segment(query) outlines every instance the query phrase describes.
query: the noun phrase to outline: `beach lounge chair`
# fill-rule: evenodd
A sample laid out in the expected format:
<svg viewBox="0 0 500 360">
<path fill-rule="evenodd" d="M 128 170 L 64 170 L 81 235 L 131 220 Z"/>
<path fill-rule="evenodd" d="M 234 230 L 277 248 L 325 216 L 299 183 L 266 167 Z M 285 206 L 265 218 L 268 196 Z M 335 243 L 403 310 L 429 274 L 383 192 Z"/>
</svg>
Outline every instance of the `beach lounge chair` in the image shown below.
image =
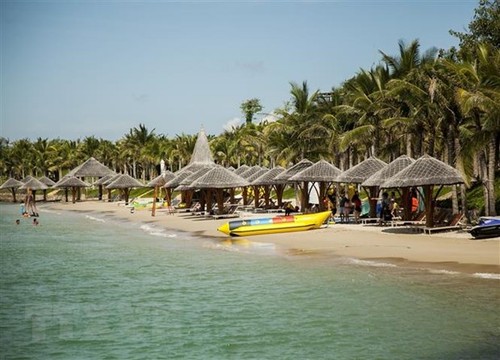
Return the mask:
<svg viewBox="0 0 500 360">
<path fill-rule="evenodd" d="M 230 204 L 229 206 L 224 208 L 224 213 L 211 215 L 209 216 L 213 219 L 217 219 L 234 218 L 239 217 L 239 213 L 235 211 L 238 209 L 239 205 L 237 204 Z"/>
<path fill-rule="evenodd" d="M 461 225 L 459 224 L 462 220 L 463 218 L 463 214 L 459 213 L 460 214 L 455 214 L 451 219 L 447 225 L 438 226 L 434 227 L 425 227 L 423 228 L 423 232 L 430 235 L 435 232 L 450 231 L 457 230 L 461 229 Z"/>
</svg>

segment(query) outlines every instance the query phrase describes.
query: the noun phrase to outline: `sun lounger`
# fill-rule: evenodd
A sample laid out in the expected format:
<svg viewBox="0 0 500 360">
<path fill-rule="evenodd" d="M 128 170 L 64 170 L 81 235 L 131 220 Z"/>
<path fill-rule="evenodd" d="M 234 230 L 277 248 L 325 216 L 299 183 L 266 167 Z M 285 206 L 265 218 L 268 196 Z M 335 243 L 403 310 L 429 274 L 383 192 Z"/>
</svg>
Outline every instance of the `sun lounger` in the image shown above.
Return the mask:
<svg viewBox="0 0 500 360">
<path fill-rule="evenodd" d="M 463 214 L 455 214 L 451 220 L 448 225 L 432 227 L 425 227 L 423 228 L 423 232 L 430 235 L 435 232 L 452 231 L 461 229 L 461 225 L 459 225 L 460 222 L 463 218 Z"/>
<path fill-rule="evenodd" d="M 210 218 L 215 219 L 236 218 L 240 216 L 238 212 L 236 210 L 238 209 L 239 205 L 237 204 L 231 204 L 226 208 L 224 209 L 228 209 L 222 214 L 214 214 L 210 216 L 212 217 Z"/>
</svg>

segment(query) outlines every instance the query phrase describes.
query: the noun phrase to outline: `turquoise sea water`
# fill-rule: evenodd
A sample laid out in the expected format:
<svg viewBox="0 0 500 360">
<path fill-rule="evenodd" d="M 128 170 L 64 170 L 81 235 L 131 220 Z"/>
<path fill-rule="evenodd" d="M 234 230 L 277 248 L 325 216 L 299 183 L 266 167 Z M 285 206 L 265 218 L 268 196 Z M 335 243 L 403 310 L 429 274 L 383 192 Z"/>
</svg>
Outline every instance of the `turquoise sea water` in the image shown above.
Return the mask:
<svg viewBox="0 0 500 360">
<path fill-rule="evenodd" d="M 341 258 L 281 255 L 270 244 L 250 243 L 229 244 L 166 230 L 146 224 L 129 223 L 105 214 L 40 212 L 40 226 L 33 226 L 28 218 L 15 225 L 19 208 L 13 205 L 0 205 L 1 276 L 0 285 L 0 359 L 498 359 L 500 355 L 500 280 L 446 272 L 433 272 Z"/>
</svg>

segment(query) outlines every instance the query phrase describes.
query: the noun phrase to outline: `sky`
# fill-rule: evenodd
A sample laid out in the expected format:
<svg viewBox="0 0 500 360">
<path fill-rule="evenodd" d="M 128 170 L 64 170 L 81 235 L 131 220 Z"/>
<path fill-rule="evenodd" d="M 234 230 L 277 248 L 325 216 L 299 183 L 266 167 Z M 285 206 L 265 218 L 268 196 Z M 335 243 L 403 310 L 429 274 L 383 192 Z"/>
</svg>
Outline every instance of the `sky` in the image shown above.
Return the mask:
<svg viewBox="0 0 500 360">
<path fill-rule="evenodd" d="M 1 84 L 0 136 L 10 140 L 42 138 L 76 140 L 89 136 L 116 141 L 140 124 L 170 138 L 183 134 L 197 134 L 202 127 L 208 134 L 219 135 L 229 126 L 244 122 L 240 106 L 247 99 L 258 98 L 264 108 L 255 121 L 267 116 L 290 100 L 290 82 L 301 83 L 306 80 L 310 91 L 329 91 L 354 75 L 362 68 L 367 70 L 381 61 L 380 50 L 389 55 L 398 54 L 398 41 L 420 40 L 422 52 L 432 47 L 447 49 L 458 44 L 457 39 L 449 34 L 449 30 L 466 31 L 479 2 L 470 0 L 316 1 L 211 1 L 181 2 L 159 1 L 1 1 Z"/>
</svg>

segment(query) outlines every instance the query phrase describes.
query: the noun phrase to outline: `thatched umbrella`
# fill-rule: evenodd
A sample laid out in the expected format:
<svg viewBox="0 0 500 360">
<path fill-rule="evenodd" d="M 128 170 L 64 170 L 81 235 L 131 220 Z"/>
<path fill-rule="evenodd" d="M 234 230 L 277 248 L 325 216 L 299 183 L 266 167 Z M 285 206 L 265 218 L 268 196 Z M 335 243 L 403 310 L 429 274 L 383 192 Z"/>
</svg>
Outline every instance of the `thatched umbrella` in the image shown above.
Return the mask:
<svg viewBox="0 0 500 360">
<path fill-rule="evenodd" d="M 388 180 L 401 171 L 416 161 L 415 160 L 405 155 L 402 155 L 372 175 L 361 184 L 364 187 L 370 187 L 374 186 L 383 187 L 384 182 Z M 405 220 L 410 220 L 411 216 L 411 207 L 408 203 L 409 198 L 408 187 L 404 187 L 402 196 L 404 213 L 403 218 Z"/>
<path fill-rule="evenodd" d="M 296 183 L 290 180 L 291 177 L 305 169 L 310 167 L 314 164 L 310 160 L 304 159 L 298 163 L 289 168 L 275 177 L 274 182 L 276 184 L 280 183 L 285 184 Z M 301 199 L 301 211 L 305 211 L 307 207 L 309 201 L 308 192 L 308 182 L 303 182 L 302 184 L 300 201 Z"/>
<path fill-rule="evenodd" d="M 337 177 L 336 182 L 340 183 L 344 183 L 361 184 L 371 176 L 386 166 L 388 164 L 383 161 L 375 157 L 370 157 L 349 169 L 343 172 Z M 369 197 L 370 211 L 370 217 L 376 217 L 376 205 L 379 191 L 378 186 L 370 186 L 366 189 Z"/>
<path fill-rule="evenodd" d="M 145 187 L 153 187 L 154 191 L 152 211 L 152 216 L 155 216 L 156 206 L 156 200 L 158 193 L 158 189 L 164 186 L 168 181 L 172 180 L 176 176 L 170 171 L 167 170 L 149 182 Z M 171 203 L 171 188 L 166 188 L 166 194 L 167 204 L 170 205 Z"/>
<path fill-rule="evenodd" d="M 39 178 L 40 181 L 49 187 L 53 187 L 55 184 L 55 182 L 46 176 L 42 176 L 44 177 Z M 47 197 L 46 198 L 47 193 L 47 189 L 44 189 L 43 192 L 43 201 L 46 201 Z"/>
<path fill-rule="evenodd" d="M 218 165 L 193 182 L 190 186 L 194 188 L 204 189 L 208 192 L 207 200 L 209 201 L 208 206 L 210 209 L 211 191 L 215 191 L 219 214 L 222 214 L 224 207 L 224 189 L 249 186 L 249 182 L 245 179 L 231 171 L 221 166 Z"/>
<path fill-rule="evenodd" d="M 292 176 L 289 180 L 291 181 L 304 182 L 306 183 L 311 182 L 315 182 L 319 183 L 319 191 L 318 195 L 319 199 L 319 205 L 320 211 L 325 210 L 323 200 L 327 194 L 327 191 L 330 186 L 341 173 L 340 169 L 324 160 L 320 160 L 311 166 L 303 170 Z M 303 190 L 308 191 L 308 189 L 306 188 Z"/>
<path fill-rule="evenodd" d="M 210 166 L 205 166 L 200 168 L 196 171 L 183 178 L 179 183 L 179 185 L 174 189 L 181 192 L 181 197 L 185 200 L 183 201 L 186 205 L 186 207 L 192 206 L 192 202 L 196 188 L 192 186 L 192 183 L 204 175 L 209 171 L 217 165 L 214 164 Z M 201 210 L 205 209 L 207 195 L 204 193 L 204 189 L 201 189 L 201 194 L 200 199 Z"/>
<path fill-rule="evenodd" d="M 120 174 L 116 179 L 106 186 L 107 189 L 119 189 L 123 192 L 125 204 L 128 205 L 130 188 L 144 187 L 144 185 L 134 178 L 127 174 Z"/>
<path fill-rule="evenodd" d="M 284 167 L 278 166 L 271 169 L 264 173 L 256 179 L 252 181 L 252 186 L 259 186 L 264 188 L 264 194 L 265 204 L 268 208 L 270 204 L 270 199 L 271 187 L 275 187 L 276 194 L 277 198 L 277 206 L 281 208 L 283 204 L 282 200 L 283 192 L 285 185 L 281 183 L 274 183 L 274 178 L 281 173 L 285 171 Z"/>
<path fill-rule="evenodd" d="M 3 183 L 0 187 L 0 189 L 10 189 L 13 197 L 13 202 L 16 202 L 16 189 L 22 186 L 23 184 L 22 182 L 12 178 L 9 178 L 8 180 Z"/>
<path fill-rule="evenodd" d="M 92 157 L 91 157 L 72 170 L 66 175 L 73 176 L 84 179 L 86 177 L 96 177 L 101 178 L 107 175 L 115 174 L 116 173 Z M 102 200 L 102 192 L 103 186 L 99 183 L 99 200 Z"/>
<path fill-rule="evenodd" d="M 250 167 L 246 165 L 242 165 L 240 166 L 235 170 L 233 171 L 238 175 L 240 175 L 245 172 L 249 169 L 250 169 Z"/>
<path fill-rule="evenodd" d="M 30 212 L 37 214 L 36 203 L 36 190 L 43 190 L 48 188 L 48 186 L 41 182 L 37 179 L 31 176 L 23 185 L 18 188 L 21 189 L 26 189 L 27 193 L 25 201 L 25 211 L 29 213 Z"/>
<path fill-rule="evenodd" d="M 424 192 L 424 196 L 426 216 L 426 227 L 434 227 L 434 210 L 433 185 L 441 185 L 440 189 L 437 191 L 436 198 L 444 185 L 454 185 L 464 183 L 464 179 L 458 170 L 445 163 L 428 155 L 424 155 L 404 169 L 385 182 L 382 186 L 386 188 L 407 187 L 423 187 Z"/>
<path fill-rule="evenodd" d="M 118 178 L 121 174 L 119 174 L 113 173 L 100 178 L 92 184 L 94 185 L 98 185 L 100 188 L 105 187 Z M 107 194 L 108 202 L 112 202 L 112 194 L 111 196 L 112 191 L 111 189 L 107 189 Z"/>
<path fill-rule="evenodd" d="M 67 191 L 65 192 L 66 196 L 66 202 L 68 202 L 67 189 L 71 188 L 72 192 L 72 203 L 74 204 L 76 201 L 77 193 L 77 189 L 83 187 L 88 187 L 91 185 L 74 176 L 65 176 L 58 182 L 53 186 L 59 188 L 63 188 Z"/>
<path fill-rule="evenodd" d="M 242 176 L 243 177 L 249 182 L 253 189 L 254 195 L 254 204 L 256 208 L 259 206 L 260 196 L 260 190 L 261 186 L 252 184 L 253 181 L 269 171 L 269 169 L 265 168 L 260 168 L 259 170 L 255 172 L 254 171 L 252 175 L 246 177 Z M 269 205 L 267 202 L 266 207 Z"/>
<path fill-rule="evenodd" d="M 261 166 L 256 165 L 255 166 L 249 167 L 244 171 L 239 170 L 241 171 L 235 172 L 235 173 L 243 178 L 248 180 L 249 177 L 261 170 Z M 248 187 L 243 187 L 242 189 L 242 193 L 243 205 L 247 205 L 249 204 L 248 193 Z M 256 202 L 256 207 L 258 207 L 258 198 Z"/>
</svg>

